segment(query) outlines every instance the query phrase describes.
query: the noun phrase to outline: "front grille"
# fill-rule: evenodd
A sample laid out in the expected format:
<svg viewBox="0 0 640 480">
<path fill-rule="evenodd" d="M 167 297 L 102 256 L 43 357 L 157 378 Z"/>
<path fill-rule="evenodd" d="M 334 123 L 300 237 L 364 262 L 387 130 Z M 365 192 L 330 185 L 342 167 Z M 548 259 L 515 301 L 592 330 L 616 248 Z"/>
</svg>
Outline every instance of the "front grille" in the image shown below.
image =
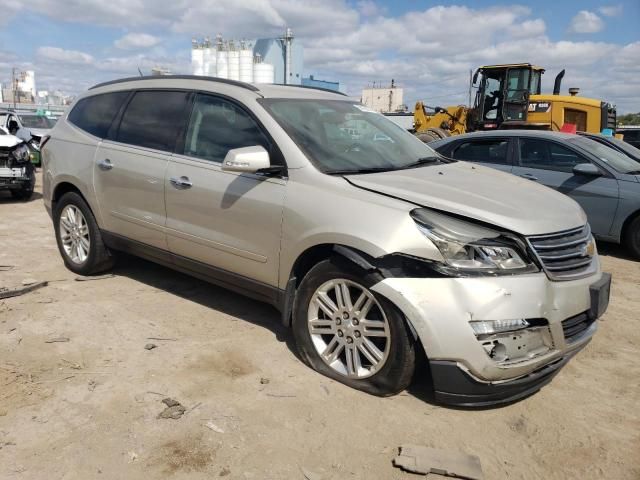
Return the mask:
<svg viewBox="0 0 640 480">
<path fill-rule="evenodd" d="M 567 343 L 571 343 L 577 340 L 589 327 L 593 323 L 594 319 L 590 318 L 586 311 L 573 317 L 571 317 L 563 321 L 562 324 L 565 340 Z"/>
<path fill-rule="evenodd" d="M 596 252 L 592 244 L 591 227 L 587 224 L 582 227 L 557 233 L 527 237 L 530 245 L 537 255 L 549 278 L 556 280 L 569 280 L 590 274 L 594 265 L 593 256 Z"/>
</svg>

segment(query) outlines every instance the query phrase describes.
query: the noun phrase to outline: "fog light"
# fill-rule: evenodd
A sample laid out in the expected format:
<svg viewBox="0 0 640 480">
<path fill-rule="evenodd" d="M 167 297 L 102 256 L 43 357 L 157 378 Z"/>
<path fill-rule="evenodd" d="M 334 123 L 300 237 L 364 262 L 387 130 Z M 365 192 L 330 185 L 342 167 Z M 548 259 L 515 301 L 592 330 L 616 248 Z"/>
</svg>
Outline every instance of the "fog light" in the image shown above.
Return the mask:
<svg viewBox="0 0 640 480">
<path fill-rule="evenodd" d="M 511 319 L 507 320 L 497 320 L 475 321 L 469 322 L 476 336 L 477 335 L 485 335 L 518 330 L 523 329 L 529 326 L 529 323 L 523 319 Z"/>
</svg>

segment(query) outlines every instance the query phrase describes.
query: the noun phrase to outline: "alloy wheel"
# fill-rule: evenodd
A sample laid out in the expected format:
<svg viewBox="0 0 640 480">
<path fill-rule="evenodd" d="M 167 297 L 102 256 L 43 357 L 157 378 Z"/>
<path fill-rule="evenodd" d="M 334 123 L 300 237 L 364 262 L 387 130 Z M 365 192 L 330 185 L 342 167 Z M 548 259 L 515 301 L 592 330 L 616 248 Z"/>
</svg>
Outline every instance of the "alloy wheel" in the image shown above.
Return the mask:
<svg viewBox="0 0 640 480">
<path fill-rule="evenodd" d="M 378 372 L 384 365 L 388 357 L 391 341 L 389 323 L 381 306 L 370 291 L 365 287 L 348 279 L 334 279 L 324 283 L 316 290 L 311 298 L 308 310 L 308 329 L 313 344 L 320 358 L 333 370 L 347 377 L 357 379 L 367 378 Z"/>
<path fill-rule="evenodd" d="M 75 264 L 81 264 L 86 261 L 90 250 L 90 241 L 89 228 L 86 219 L 80 210 L 75 205 L 66 205 L 60 215 L 59 226 L 59 232 L 61 243 L 68 258 Z"/>
</svg>

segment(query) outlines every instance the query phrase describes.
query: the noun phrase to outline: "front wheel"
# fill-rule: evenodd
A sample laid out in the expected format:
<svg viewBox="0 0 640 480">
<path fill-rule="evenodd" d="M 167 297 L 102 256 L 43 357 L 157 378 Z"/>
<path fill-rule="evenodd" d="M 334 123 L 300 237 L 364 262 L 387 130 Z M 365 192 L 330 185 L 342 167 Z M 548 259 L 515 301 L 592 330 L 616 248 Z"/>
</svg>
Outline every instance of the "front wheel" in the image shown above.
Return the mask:
<svg viewBox="0 0 640 480">
<path fill-rule="evenodd" d="M 311 269 L 301 282 L 294 306 L 293 331 L 299 353 L 303 360 L 318 372 L 352 387 L 379 396 L 393 395 L 403 390 L 410 384 L 415 367 L 415 342 L 409 331 L 402 315 L 392 303 L 369 288 L 381 279 L 376 275 L 341 266 L 334 260 L 324 260 Z"/>
</svg>

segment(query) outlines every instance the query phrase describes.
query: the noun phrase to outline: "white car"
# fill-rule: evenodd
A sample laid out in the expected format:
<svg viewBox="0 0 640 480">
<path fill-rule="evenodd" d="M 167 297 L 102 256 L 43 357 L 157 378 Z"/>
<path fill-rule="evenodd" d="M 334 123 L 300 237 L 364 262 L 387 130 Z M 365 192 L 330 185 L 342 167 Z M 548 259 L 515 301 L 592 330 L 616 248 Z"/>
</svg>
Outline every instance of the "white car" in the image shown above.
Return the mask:
<svg viewBox="0 0 640 480">
<path fill-rule="evenodd" d="M 35 169 L 30 160 L 30 152 L 26 144 L 22 139 L 10 134 L 4 129 L 0 127 L 0 190 L 8 189 L 14 198 L 25 200 L 29 199 L 32 195 L 35 184 Z"/>
</svg>

